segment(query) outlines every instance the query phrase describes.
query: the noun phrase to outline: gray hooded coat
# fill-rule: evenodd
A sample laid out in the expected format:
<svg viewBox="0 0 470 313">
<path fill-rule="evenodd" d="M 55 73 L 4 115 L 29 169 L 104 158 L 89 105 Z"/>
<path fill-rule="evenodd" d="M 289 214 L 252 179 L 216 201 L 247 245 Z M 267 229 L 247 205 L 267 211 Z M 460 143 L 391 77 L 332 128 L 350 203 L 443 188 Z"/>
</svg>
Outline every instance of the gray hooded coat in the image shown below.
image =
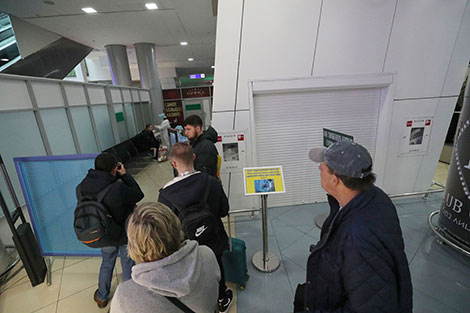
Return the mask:
<svg viewBox="0 0 470 313">
<path fill-rule="evenodd" d="M 195 241 L 186 240 L 183 246 L 177 251 L 165 258 L 157 261 L 138 264 L 132 268 L 132 279 L 124 282 L 118 286 L 111 303 L 111 313 L 155 313 L 159 312 L 172 313 L 181 313 L 182 311 L 169 301 L 165 296 L 176 297 L 196 313 L 214 313 L 218 296 L 218 282 L 220 278 L 220 271 L 215 257 L 212 251 L 206 246 L 201 246 Z"/>
</svg>

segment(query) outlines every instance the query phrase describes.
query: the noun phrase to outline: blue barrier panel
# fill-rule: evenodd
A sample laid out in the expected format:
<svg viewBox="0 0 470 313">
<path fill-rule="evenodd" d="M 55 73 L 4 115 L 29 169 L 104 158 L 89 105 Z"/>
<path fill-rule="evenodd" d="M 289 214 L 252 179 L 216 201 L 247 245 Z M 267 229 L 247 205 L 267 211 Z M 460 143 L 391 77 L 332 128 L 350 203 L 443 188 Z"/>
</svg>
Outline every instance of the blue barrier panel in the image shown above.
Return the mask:
<svg viewBox="0 0 470 313">
<path fill-rule="evenodd" d="M 32 157 L 14 158 L 15 165 L 33 227 L 43 256 L 97 256 L 101 255 L 100 249 L 92 249 L 77 240 L 73 227 L 73 220 L 74 212 L 77 202 L 75 191 L 76 186 L 82 181 L 90 168 L 94 168 L 94 160 L 97 154 L 87 154 L 85 155 L 70 155 L 39 157 Z"/>
</svg>

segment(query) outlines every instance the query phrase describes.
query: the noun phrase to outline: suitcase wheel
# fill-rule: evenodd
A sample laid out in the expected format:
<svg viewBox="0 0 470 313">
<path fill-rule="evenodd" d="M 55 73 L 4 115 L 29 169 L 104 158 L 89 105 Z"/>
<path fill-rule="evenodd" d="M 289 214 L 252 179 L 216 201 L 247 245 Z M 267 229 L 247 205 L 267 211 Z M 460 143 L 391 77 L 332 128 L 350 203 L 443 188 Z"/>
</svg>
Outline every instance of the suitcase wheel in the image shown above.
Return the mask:
<svg viewBox="0 0 470 313">
<path fill-rule="evenodd" d="M 239 289 L 243 291 L 244 289 L 245 291 L 246 286 L 245 285 L 241 285 L 240 284 Z"/>
<path fill-rule="evenodd" d="M 248 281 L 249 277 L 248 273 L 247 275 L 246 273 L 245 280 L 246 281 Z"/>
</svg>

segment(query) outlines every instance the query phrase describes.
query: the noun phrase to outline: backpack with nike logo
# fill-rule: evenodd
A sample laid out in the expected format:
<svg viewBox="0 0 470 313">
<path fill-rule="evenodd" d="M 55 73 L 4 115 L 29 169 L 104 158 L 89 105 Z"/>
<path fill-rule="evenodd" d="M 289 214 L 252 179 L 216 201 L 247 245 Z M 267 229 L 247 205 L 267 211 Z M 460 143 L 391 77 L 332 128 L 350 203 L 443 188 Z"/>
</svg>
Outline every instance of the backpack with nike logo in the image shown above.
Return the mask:
<svg viewBox="0 0 470 313">
<path fill-rule="evenodd" d="M 181 208 L 175 205 L 178 211 L 178 216 L 181 221 L 184 233 L 188 239 L 195 240 L 201 245 L 205 245 L 215 251 L 219 250 L 224 241 L 224 239 L 221 234 L 218 218 L 211 211 L 207 203 L 208 195 L 211 188 L 211 184 L 208 176 L 207 180 L 205 192 L 200 202 L 188 206 L 184 208 Z"/>
<path fill-rule="evenodd" d="M 94 197 L 82 194 L 80 188 L 79 184 L 76 189 L 76 194 L 78 202 L 74 212 L 74 230 L 79 241 L 92 248 L 99 248 L 118 245 L 123 233 L 123 229 L 114 219 L 107 208 L 103 204 L 102 202 L 107 193 L 114 184 L 113 182 L 102 190 Z"/>
</svg>

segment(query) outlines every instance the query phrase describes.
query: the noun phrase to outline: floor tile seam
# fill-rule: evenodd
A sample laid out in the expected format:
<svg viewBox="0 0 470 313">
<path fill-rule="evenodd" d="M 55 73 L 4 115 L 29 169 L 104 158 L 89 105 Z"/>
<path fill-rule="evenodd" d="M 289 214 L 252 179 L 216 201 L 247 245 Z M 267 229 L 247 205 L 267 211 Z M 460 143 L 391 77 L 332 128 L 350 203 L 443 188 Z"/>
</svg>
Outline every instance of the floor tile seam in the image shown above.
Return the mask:
<svg viewBox="0 0 470 313">
<path fill-rule="evenodd" d="M 431 258 L 427 258 L 422 256 L 418 256 L 418 258 L 430 263 L 435 266 L 446 267 L 447 267 L 459 272 L 462 270 L 456 266 L 448 264 L 444 264 L 436 262 Z M 416 255 L 417 257 L 418 248 L 417 251 L 413 256 L 413 261 Z M 419 249 L 421 247 L 420 245 Z M 453 256 L 448 256 L 451 257 Z M 410 264 L 411 266 L 411 261 Z M 435 239 L 437 239 L 436 237 Z M 463 266 L 465 266 L 464 264 Z"/>
<path fill-rule="evenodd" d="M 409 265 L 411 265 L 416 255 L 424 242 L 427 238 L 427 236 L 429 233 L 429 231 L 425 233 L 421 241 L 413 255 L 412 259 L 409 261 Z"/>
<path fill-rule="evenodd" d="M 86 287 L 82 289 L 64 297 L 57 300 L 57 304 L 62 301 L 69 298 L 74 296 L 88 289 L 93 288 L 96 286 L 97 288 L 98 284 L 96 283 L 93 284 L 93 285 Z"/>
<path fill-rule="evenodd" d="M 64 268 L 63 266 L 61 275 L 60 280 L 59 287 L 56 303 L 56 308 L 55 312 L 57 313 L 58 308 L 58 304 L 60 300 L 60 295 L 62 286 L 62 282 L 64 274 L 65 266 Z M 51 274 L 51 285 L 52 283 L 52 272 Z M 65 258 L 64 260 L 64 266 L 65 264 Z"/>
<path fill-rule="evenodd" d="M 33 313 L 34 313 L 46 308 L 49 306 L 53 306 L 52 305 L 57 303 L 57 301 L 53 302 L 52 302 L 48 304 L 33 310 L 33 311 L 30 312 Z M 57 313 L 57 306 L 56 304 L 56 308 L 55 312 Z"/>
<path fill-rule="evenodd" d="M 290 276 L 285 263 L 284 257 L 281 252 L 281 254 L 280 257 L 282 261 L 282 264 L 284 268 L 286 275 L 286 277 L 289 283 L 292 294 L 292 296 L 296 296 L 295 295 L 293 284 L 291 280 Z"/>
<path fill-rule="evenodd" d="M 29 281 L 27 279 L 26 281 L 21 283 L 20 285 L 19 283 L 20 281 L 27 277 L 28 277 L 26 273 L 25 275 L 20 278 L 14 282 L 9 286 L 4 289 L 0 290 L 0 295 L 4 292 L 8 290 L 13 287 L 21 285 Z"/>
<path fill-rule="evenodd" d="M 281 252 L 281 253 L 290 247 L 305 236 L 307 235 L 309 237 L 313 239 L 317 240 L 317 239 L 307 233 L 303 233 L 305 234 L 296 239 L 286 247 L 284 249 L 280 250 Z"/>
<path fill-rule="evenodd" d="M 286 255 L 281 252 L 282 257 L 287 259 L 291 262 L 303 269 L 305 272 L 305 270 L 302 265 L 299 264 L 288 256 Z"/>
<path fill-rule="evenodd" d="M 461 309 L 454 308 L 456 307 L 451 306 L 444 302 L 443 302 L 438 298 L 437 298 L 433 295 L 432 295 L 425 291 L 421 289 L 414 286 L 412 286 L 412 288 L 417 290 L 426 296 L 431 298 L 442 305 L 457 312 L 462 313 L 467 313 L 459 310 Z"/>
</svg>

